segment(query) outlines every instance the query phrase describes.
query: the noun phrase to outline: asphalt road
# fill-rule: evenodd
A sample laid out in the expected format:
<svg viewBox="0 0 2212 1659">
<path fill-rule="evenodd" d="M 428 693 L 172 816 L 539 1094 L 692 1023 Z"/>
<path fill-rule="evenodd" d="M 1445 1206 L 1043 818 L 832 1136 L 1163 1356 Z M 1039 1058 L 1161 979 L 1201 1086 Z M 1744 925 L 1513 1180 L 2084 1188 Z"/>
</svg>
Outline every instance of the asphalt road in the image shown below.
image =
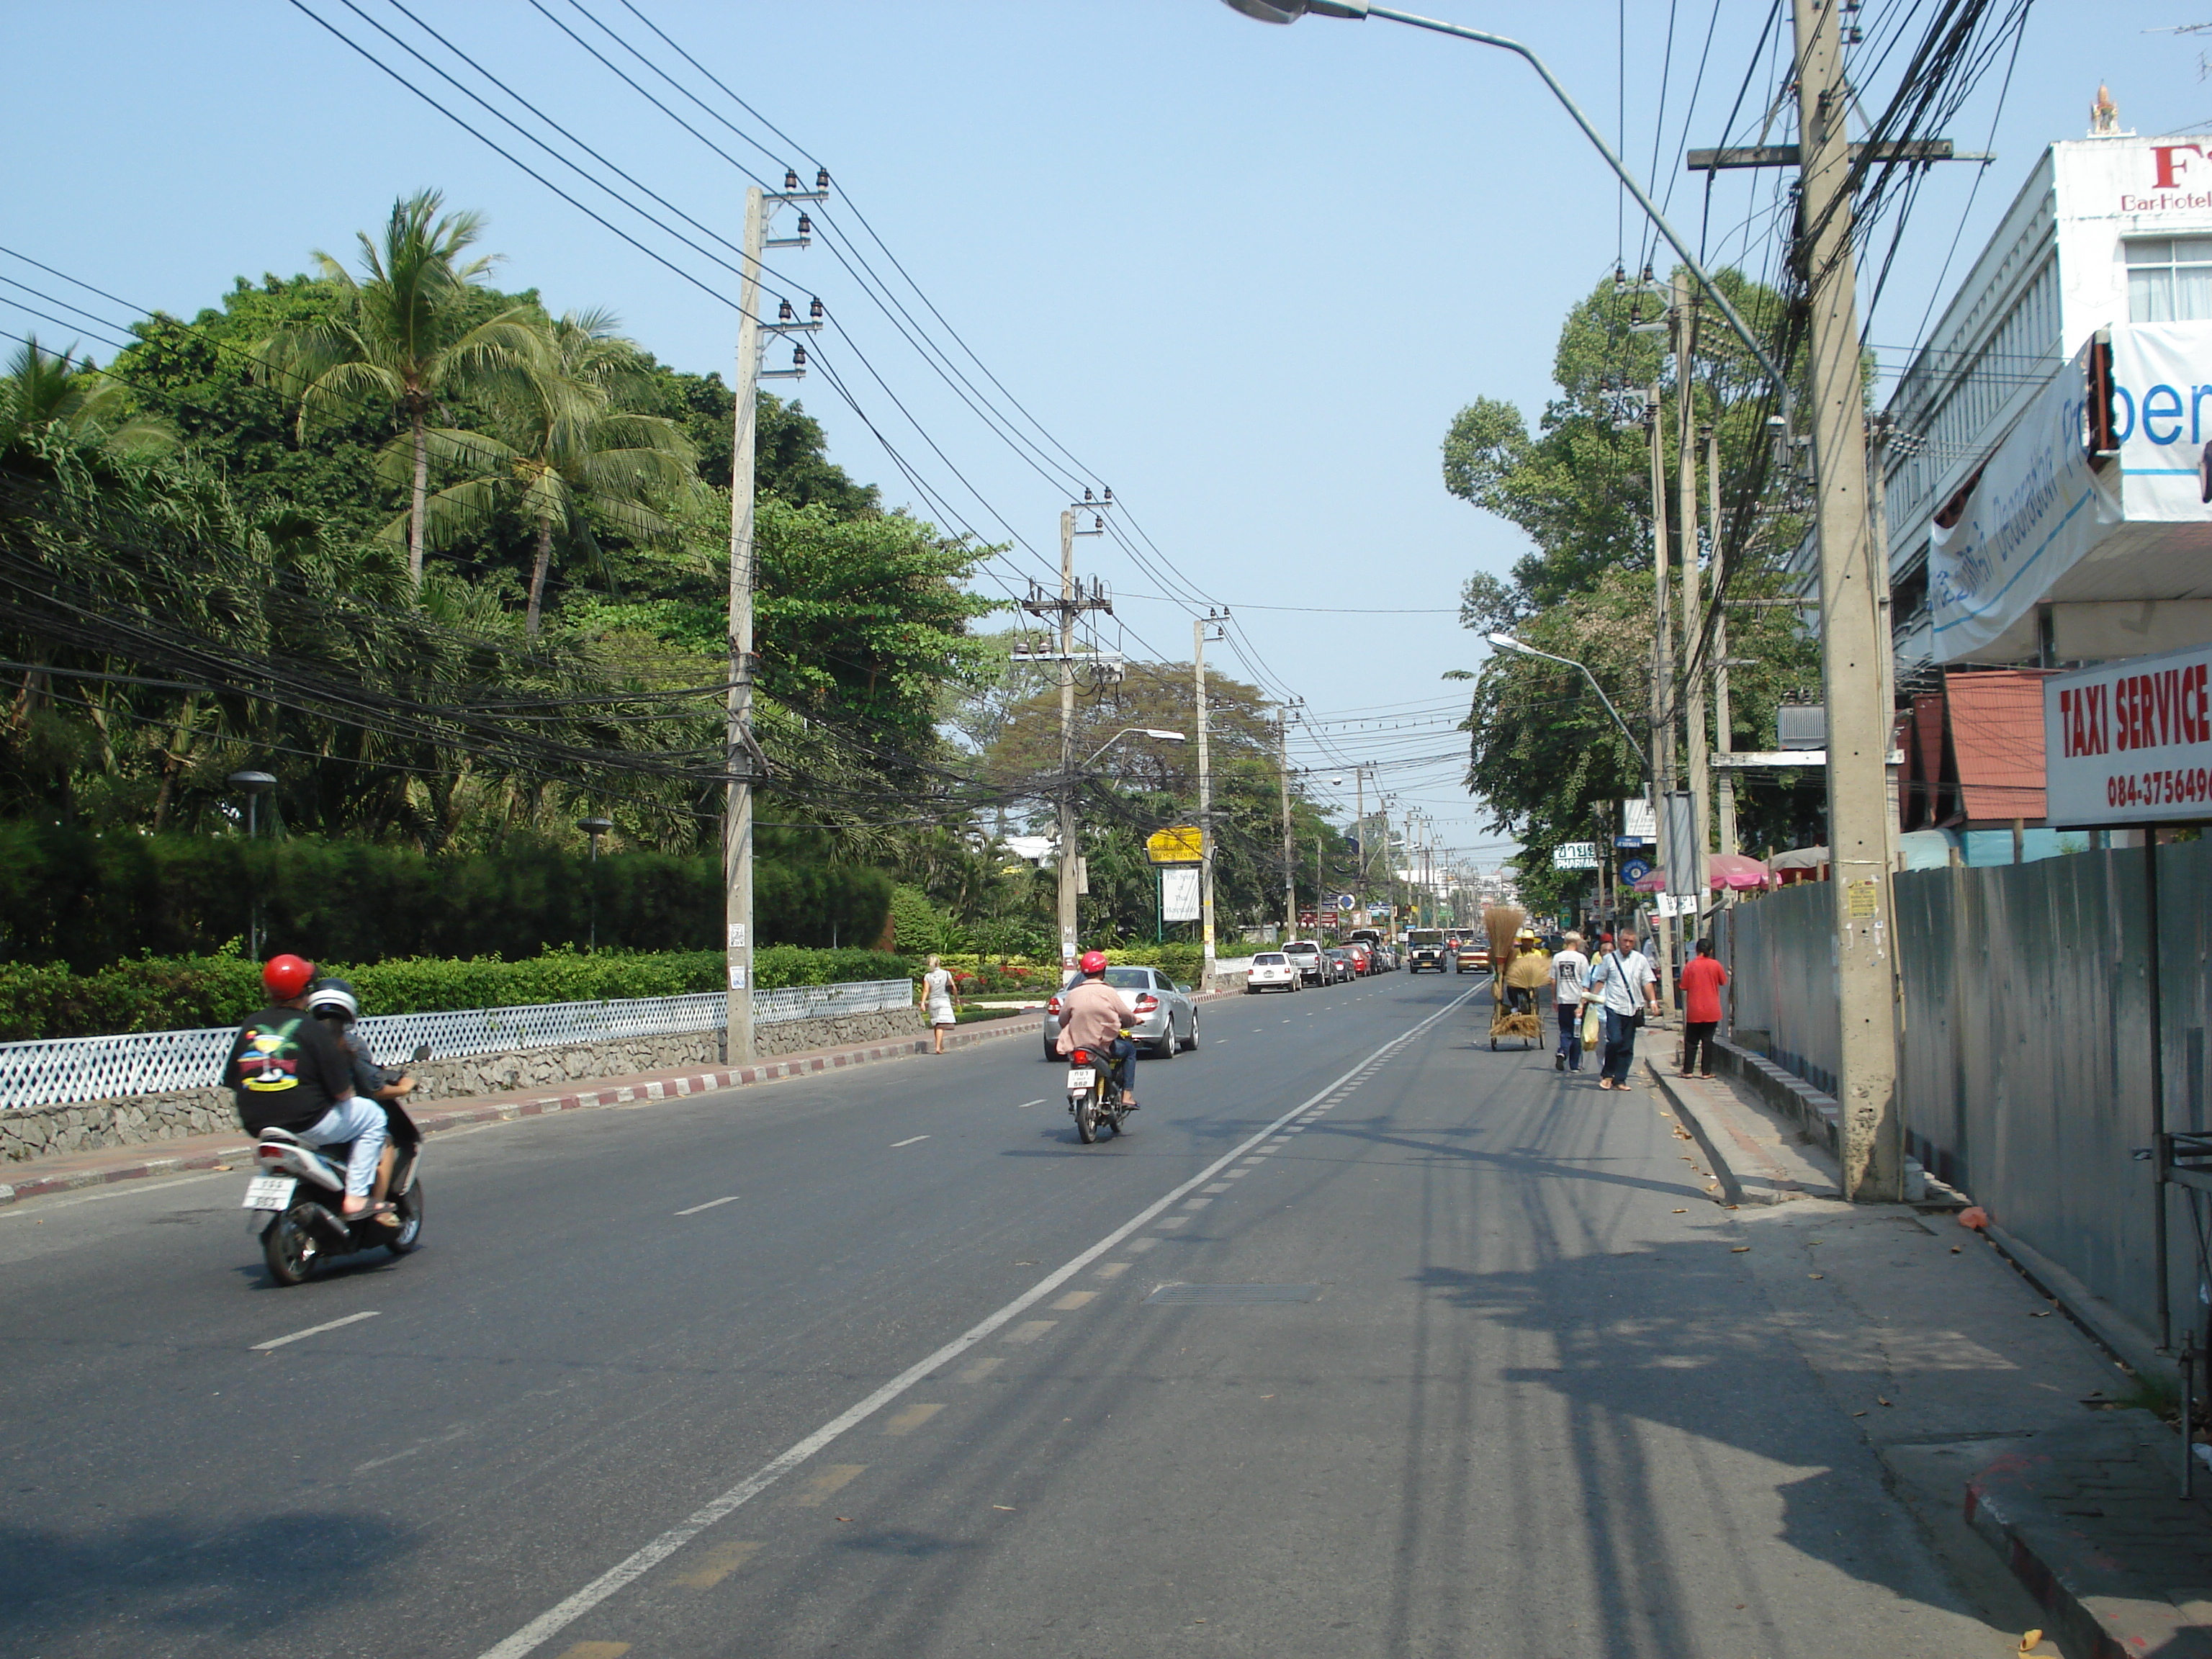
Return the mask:
<svg viewBox="0 0 2212 1659">
<path fill-rule="evenodd" d="M 1555 1076 L 1547 1054 L 1488 1051 L 1486 995 L 1468 981 L 1399 974 L 1352 987 L 1206 1004 L 1200 1051 L 1139 1066 L 1141 1108 L 1127 1137 L 1081 1147 L 1034 1037 L 728 1093 L 441 1135 L 428 1151 L 426 1246 L 397 1264 L 376 1254 L 291 1291 L 268 1285 L 239 1205 L 244 1170 L 33 1201 L 0 1212 L 1 1651 L 11 1656 L 442 1656 L 483 1659 L 1041 1652 L 1080 1656 L 1965 1656 L 2005 1652 L 1948 1584 L 1853 1425 L 1782 1334 L 1744 1255 L 1652 1101 Z"/>
</svg>

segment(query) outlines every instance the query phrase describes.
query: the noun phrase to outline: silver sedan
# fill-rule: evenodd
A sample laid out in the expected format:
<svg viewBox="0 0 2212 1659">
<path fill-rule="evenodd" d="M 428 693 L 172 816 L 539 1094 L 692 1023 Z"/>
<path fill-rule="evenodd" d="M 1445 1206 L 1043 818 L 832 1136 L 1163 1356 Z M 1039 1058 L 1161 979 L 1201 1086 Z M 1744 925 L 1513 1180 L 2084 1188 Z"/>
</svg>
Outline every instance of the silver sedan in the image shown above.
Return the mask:
<svg viewBox="0 0 2212 1659">
<path fill-rule="evenodd" d="M 1126 1022 L 1144 1056 L 1158 1059 L 1171 1058 L 1179 1049 L 1196 1049 L 1200 1041 L 1199 1013 L 1186 988 L 1176 985 L 1164 971 L 1141 966 L 1109 966 L 1105 973 L 1105 983 L 1120 993 L 1129 1016 Z M 1044 1058 L 1049 1061 L 1060 1059 L 1054 1048 L 1060 1031 L 1060 1000 L 1056 994 L 1046 1006 L 1042 1030 Z M 1063 981 L 1062 990 L 1081 976 L 1072 973 Z"/>
</svg>

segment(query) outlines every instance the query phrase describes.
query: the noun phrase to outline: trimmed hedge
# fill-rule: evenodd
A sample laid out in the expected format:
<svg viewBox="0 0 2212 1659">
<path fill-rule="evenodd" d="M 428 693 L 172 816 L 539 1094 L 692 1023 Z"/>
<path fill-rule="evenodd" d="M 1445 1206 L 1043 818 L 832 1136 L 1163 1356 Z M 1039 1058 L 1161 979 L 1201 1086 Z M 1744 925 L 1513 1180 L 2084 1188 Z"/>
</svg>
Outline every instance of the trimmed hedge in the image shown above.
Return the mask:
<svg viewBox="0 0 2212 1659">
<path fill-rule="evenodd" d="M 581 948 L 592 933 L 594 904 L 600 946 L 647 952 L 715 950 L 722 930 L 722 878 L 718 859 L 626 850 L 592 862 L 584 852 L 517 836 L 495 853 L 427 854 L 410 848 L 306 836 L 250 842 L 241 837 L 103 834 L 12 819 L 0 823 L 0 957 L 23 963 L 60 963 L 87 973 L 147 953 L 174 958 L 211 955 L 247 933 L 252 899 L 258 893 L 268 950 L 359 963 L 408 957 L 527 959 L 563 946 Z M 801 848 L 763 838 L 755 872 L 757 937 L 805 947 L 881 940 L 891 903 L 891 878 L 878 870 L 809 861 Z"/>
<path fill-rule="evenodd" d="M 77 975 L 58 964 L 0 964 L 0 1042 L 217 1026 L 234 1023 L 264 1004 L 257 964 L 234 953 L 184 958 L 140 957 L 89 975 Z M 717 951 L 580 954 L 562 951 L 524 960 L 401 958 L 356 966 L 326 963 L 325 971 L 354 981 L 367 1013 L 381 1014 L 671 995 L 718 989 L 724 982 L 724 956 Z M 795 946 L 769 946 L 755 951 L 755 980 L 762 988 L 915 977 L 919 969 L 902 957 L 863 950 L 814 951 Z"/>
</svg>

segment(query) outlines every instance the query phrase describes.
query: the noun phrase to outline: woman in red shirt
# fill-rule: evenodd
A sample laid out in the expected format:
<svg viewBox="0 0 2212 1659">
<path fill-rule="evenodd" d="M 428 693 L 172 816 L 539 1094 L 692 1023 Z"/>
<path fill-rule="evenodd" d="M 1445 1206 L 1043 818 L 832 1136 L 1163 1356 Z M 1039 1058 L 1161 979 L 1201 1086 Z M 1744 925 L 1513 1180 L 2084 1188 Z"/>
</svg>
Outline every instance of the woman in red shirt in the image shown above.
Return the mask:
<svg viewBox="0 0 2212 1659">
<path fill-rule="evenodd" d="M 1684 999 L 1686 1033 L 1681 1075 L 1712 1079 L 1712 1039 L 1723 1013 L 1719 992 L 1729 982 L 1727 970 L 1713 957 L 1711 939 L 1699 939 L 1695 957 L 1682 969 L 1680 982 Z"/>
</svg>

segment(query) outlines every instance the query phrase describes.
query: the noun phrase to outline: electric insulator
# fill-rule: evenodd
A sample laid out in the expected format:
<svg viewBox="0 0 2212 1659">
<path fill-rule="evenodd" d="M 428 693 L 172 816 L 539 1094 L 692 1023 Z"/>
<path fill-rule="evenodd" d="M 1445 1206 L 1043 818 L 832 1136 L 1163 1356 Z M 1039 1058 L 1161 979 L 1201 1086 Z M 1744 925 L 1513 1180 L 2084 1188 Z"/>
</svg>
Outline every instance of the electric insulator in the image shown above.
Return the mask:
<svg viewBox="0 0 2212 1659">
<path fill-rule="evenodd" d="M 1086 487 L 1084 492 L 1084 500 L 1086 503 L 1093 501 L 1093 492 L 1090 488 Z"/>
<path fill-rule="evenodd" d="M 819 321 L 825 316 L 825 307 L 817 295 L 810 301 L 809 314 L 811 319 Z"/>
<path fill-rule="evenodd" d="M 1106 487 L 1103 491 L 1103 500 L 1109 504 L 1113 501 L 1113 492 L 1109 487 Z"/>
<path fill-rule="evenodd" d="M 802 212 L 798 220 L 798 231 L 802 236 L 811 234 L 812 228 L 810 217 Z"/>
<path fill-rule="evenodd" d="M 1094 514 L 1094 530 L 1103 531 L 1103 516 Z"/>
<path fill-rule="evenodd" d="M 779 302 L 778 320 L 783 322 L 789 322 L 795 319 L 795 313 L 791 304 L 787 299 Z"/>
<path fill-rule="evenodd" d="M 799 180 L 795 170 L 787 169 L 783 186 L 787 191 L 796 191 L 799 185 Z"/>
<path fill-rule="evenodd" d="M 830 176 L 826 167 L 817 168 L 816 188 L 817 191 L 826 191 L 830 186 Z"/>
<path fill-rule="evenodd" d="M 801 344 L 794 348 L 793 363 L 793 368 L 804 368 L 807 364 L 808 359 L 805 345 Z"/>
</svg>

